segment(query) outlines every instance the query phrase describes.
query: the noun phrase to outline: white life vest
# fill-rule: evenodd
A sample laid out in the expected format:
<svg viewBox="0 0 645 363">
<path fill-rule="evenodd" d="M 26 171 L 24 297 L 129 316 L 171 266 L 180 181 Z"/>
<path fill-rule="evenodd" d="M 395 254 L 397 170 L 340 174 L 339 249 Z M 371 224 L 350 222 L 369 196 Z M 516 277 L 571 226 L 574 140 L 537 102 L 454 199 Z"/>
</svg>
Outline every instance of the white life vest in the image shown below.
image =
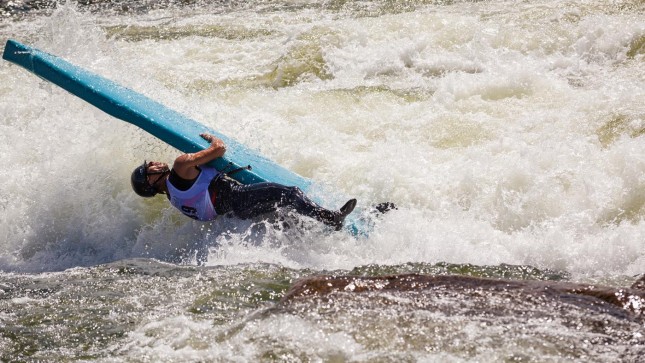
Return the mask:
<svg viewBox="0 0 645 363">
<path fill-rule="evenodd" d="M 214 220 L 217 214 L 213 205 L 209 191 L 209 186 L 211 182 L 219 173 L 216 169 L 211 167 L 201 166 L 201 171 L 194 183 L 188 190 L 184 191 L 177 189 L 167 178 L 166 183 L 170 196 L 170 203 L 185 215 L 191 218 L 202 221 L 207 221 Z"/>
</svg>

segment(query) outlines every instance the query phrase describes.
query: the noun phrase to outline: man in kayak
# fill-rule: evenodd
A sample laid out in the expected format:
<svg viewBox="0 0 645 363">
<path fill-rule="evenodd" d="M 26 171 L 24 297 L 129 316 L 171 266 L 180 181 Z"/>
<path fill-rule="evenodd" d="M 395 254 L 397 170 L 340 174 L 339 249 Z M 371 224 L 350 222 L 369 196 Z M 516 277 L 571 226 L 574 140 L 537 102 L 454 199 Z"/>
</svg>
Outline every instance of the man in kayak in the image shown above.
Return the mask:
<svg viewBox="0 0 645 363">
<path fill-rule="evenodd" d="M 237 217 L 243 219 L 251 218 L 267 213 L 274 212 L 279 208 L 291 208 L 296 210 L 299 214 L 313 218 L 338 230 L 342 227 L 345 217 L 352 212 L 356 204 L 356 199 L 351 199 L 337 211 L 328 210 L 311 201 L 298 187 L 291 187 L 269 182 L 244 185 L 211 167 L 204 164 L 223 156 L 226 151 L 226 147 L 223 141 L 211 134 L 200 134 L 202 138 L 211 143 L 210 147 L 199 152 L 184 154 L 176 158 L 171 170 L 165 162 L 145 162 L 134 170 L 131 176 L 132 187 L 139 196 L 152 197 L 159 193 L 166 194 L 172 205 L 187 216 L 197 220 L 206 221 L 214 220 L 217 216 L 231 212 Z"/>
</svg>

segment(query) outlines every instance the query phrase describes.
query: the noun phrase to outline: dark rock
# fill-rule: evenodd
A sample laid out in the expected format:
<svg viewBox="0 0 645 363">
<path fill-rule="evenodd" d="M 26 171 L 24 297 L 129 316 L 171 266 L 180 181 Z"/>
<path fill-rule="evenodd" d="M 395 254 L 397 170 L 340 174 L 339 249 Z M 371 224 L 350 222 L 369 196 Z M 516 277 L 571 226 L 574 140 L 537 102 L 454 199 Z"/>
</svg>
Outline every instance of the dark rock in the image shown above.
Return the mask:
<svg viewBox="0 0 645 363">
<path fill-rule="evenodd" d="M 398 352 L 387 357 L 382 361 L 417 361 L 418 357 L 429 352 L 440 352 L 447 355 L 432 360 L 443 361 L 446 356 L 454 356 L 463 361 L 609 361 L 641 362 L 645 353 L 645 289 L 619 288 L 546 280 L 537 280 L 473 277 L 464 275 L 428 274 L 393 274 L 385 276 L 344 275 L 340 276 L 314 276 L 297 281 L 270 312 L 294 315 L 322 331 L 342 332 L 364 346 L 384 352 Z M 410 352 L 410 356 L 403 356 L 400 352 Z"/>
<path fill-rule="evenodd" d="M 517 280 L 502 280 L 453 275 L 437 276 L 414 274 L 369 277 L 359 276 L 317 276 L 301 279 L 295 283 L 282 299 L 283 304 L 290 301 L 343 293 L 352 294 L 379 291 L 391 291 L 398 292 L 421 291 L 431 294 L 433 290 L 448 290 L 462 294 L 464 298 L 468 298 L 469 294 L 476 294 L 483 291 L 493 294 L 497 292 L 501 294 L 515 293 L 523 298 L 532 297 L 548 298 L 624 318 L 636 318 L 640 320 L 645 317 L 645 291 L 641 286 L 645 283 L 645 279 L 641 279 L 631 288 L 624 289 L 583 284 L 547 281 Z"/>
<path fill-rule="evenodd" d="M 644 275 L 639 278 L 631 287 L 633 289 L 645 290 L 645 275 Z"/>
</svg>

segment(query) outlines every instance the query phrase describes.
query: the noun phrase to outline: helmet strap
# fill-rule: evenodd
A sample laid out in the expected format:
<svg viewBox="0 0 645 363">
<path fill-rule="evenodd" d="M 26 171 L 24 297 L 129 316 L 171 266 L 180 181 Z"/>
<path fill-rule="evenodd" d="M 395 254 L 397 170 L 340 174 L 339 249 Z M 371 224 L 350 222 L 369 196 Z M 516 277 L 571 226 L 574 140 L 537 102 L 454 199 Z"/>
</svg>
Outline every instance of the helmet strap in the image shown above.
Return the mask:
<svg viewBox="0 0 645 363">
<path fill-rule="evenodd" d="M 159 191 L 156 185 L 159 181 L 163 179 L 166 175 L 170 173 L 170 171 L 169 170 L 165 170 L 163 171 L 156 172 L 150 173 L 147 174 L 149 175 L 160 175 L 153 181 L 155 182 L 150 183 L 150 186 L 155 189 L 158 193 L 165 194 L 166 194 L 165 191 Z"/>
</svg>

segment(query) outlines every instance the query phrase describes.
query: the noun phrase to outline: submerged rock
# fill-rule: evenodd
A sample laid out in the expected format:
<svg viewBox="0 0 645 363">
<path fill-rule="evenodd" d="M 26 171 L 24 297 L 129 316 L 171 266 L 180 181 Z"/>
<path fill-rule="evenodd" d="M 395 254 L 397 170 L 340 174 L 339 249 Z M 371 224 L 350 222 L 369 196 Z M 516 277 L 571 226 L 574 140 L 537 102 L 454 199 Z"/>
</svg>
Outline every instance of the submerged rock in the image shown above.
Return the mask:
<svg viewBox="0 0 645 363">
<path fill-rule="evenodd" d="M 379 352 L 363 360 L 396 361 L 561 361 L 640 361 L 645 354 L 645 289 L 638 283 L 629 288 L 618 288 L 552 281 L 495 279 L 455 275 L 398 274 L 386 276 L 314 276 L 297 281 L 272 311 L 272 315 L 293 318 L 329 339 L 337 339 L 344 344 L 351 341 L 354 352 Z"/>
<path fill-rule="evenodd" d="M 631 287 L 632 289 L 636 289 L 645 290 L 645 275 L 642 275 Z"/>
<path fill-rule="evenodd" d="M 415 274 L 405 274 L 403 275 L 379 276 L 315 276 L 302 279 L 296 282 L 284 296 L 281 302 L 285 304 L 291 301 L 311 297 L 322 297 L 340 293 L 391 292 L 422 292 L 426 294 L 449 291 L 459 294 L 464 300 L 474 295 L 479 296 L 483 293 L 492 296 L 497 294 L 506 296 L 512 305 L 512 296 L 522 299 L 533 297 L 558 301 L 598 312 L 608 313 L 616 317 L 632 320 L 645 320 L 645 275 L 630 288 L 618 288 L 563 282 L 519 280 L 503 280 L 454 275 L 438 276 Z"/>
</svg>

